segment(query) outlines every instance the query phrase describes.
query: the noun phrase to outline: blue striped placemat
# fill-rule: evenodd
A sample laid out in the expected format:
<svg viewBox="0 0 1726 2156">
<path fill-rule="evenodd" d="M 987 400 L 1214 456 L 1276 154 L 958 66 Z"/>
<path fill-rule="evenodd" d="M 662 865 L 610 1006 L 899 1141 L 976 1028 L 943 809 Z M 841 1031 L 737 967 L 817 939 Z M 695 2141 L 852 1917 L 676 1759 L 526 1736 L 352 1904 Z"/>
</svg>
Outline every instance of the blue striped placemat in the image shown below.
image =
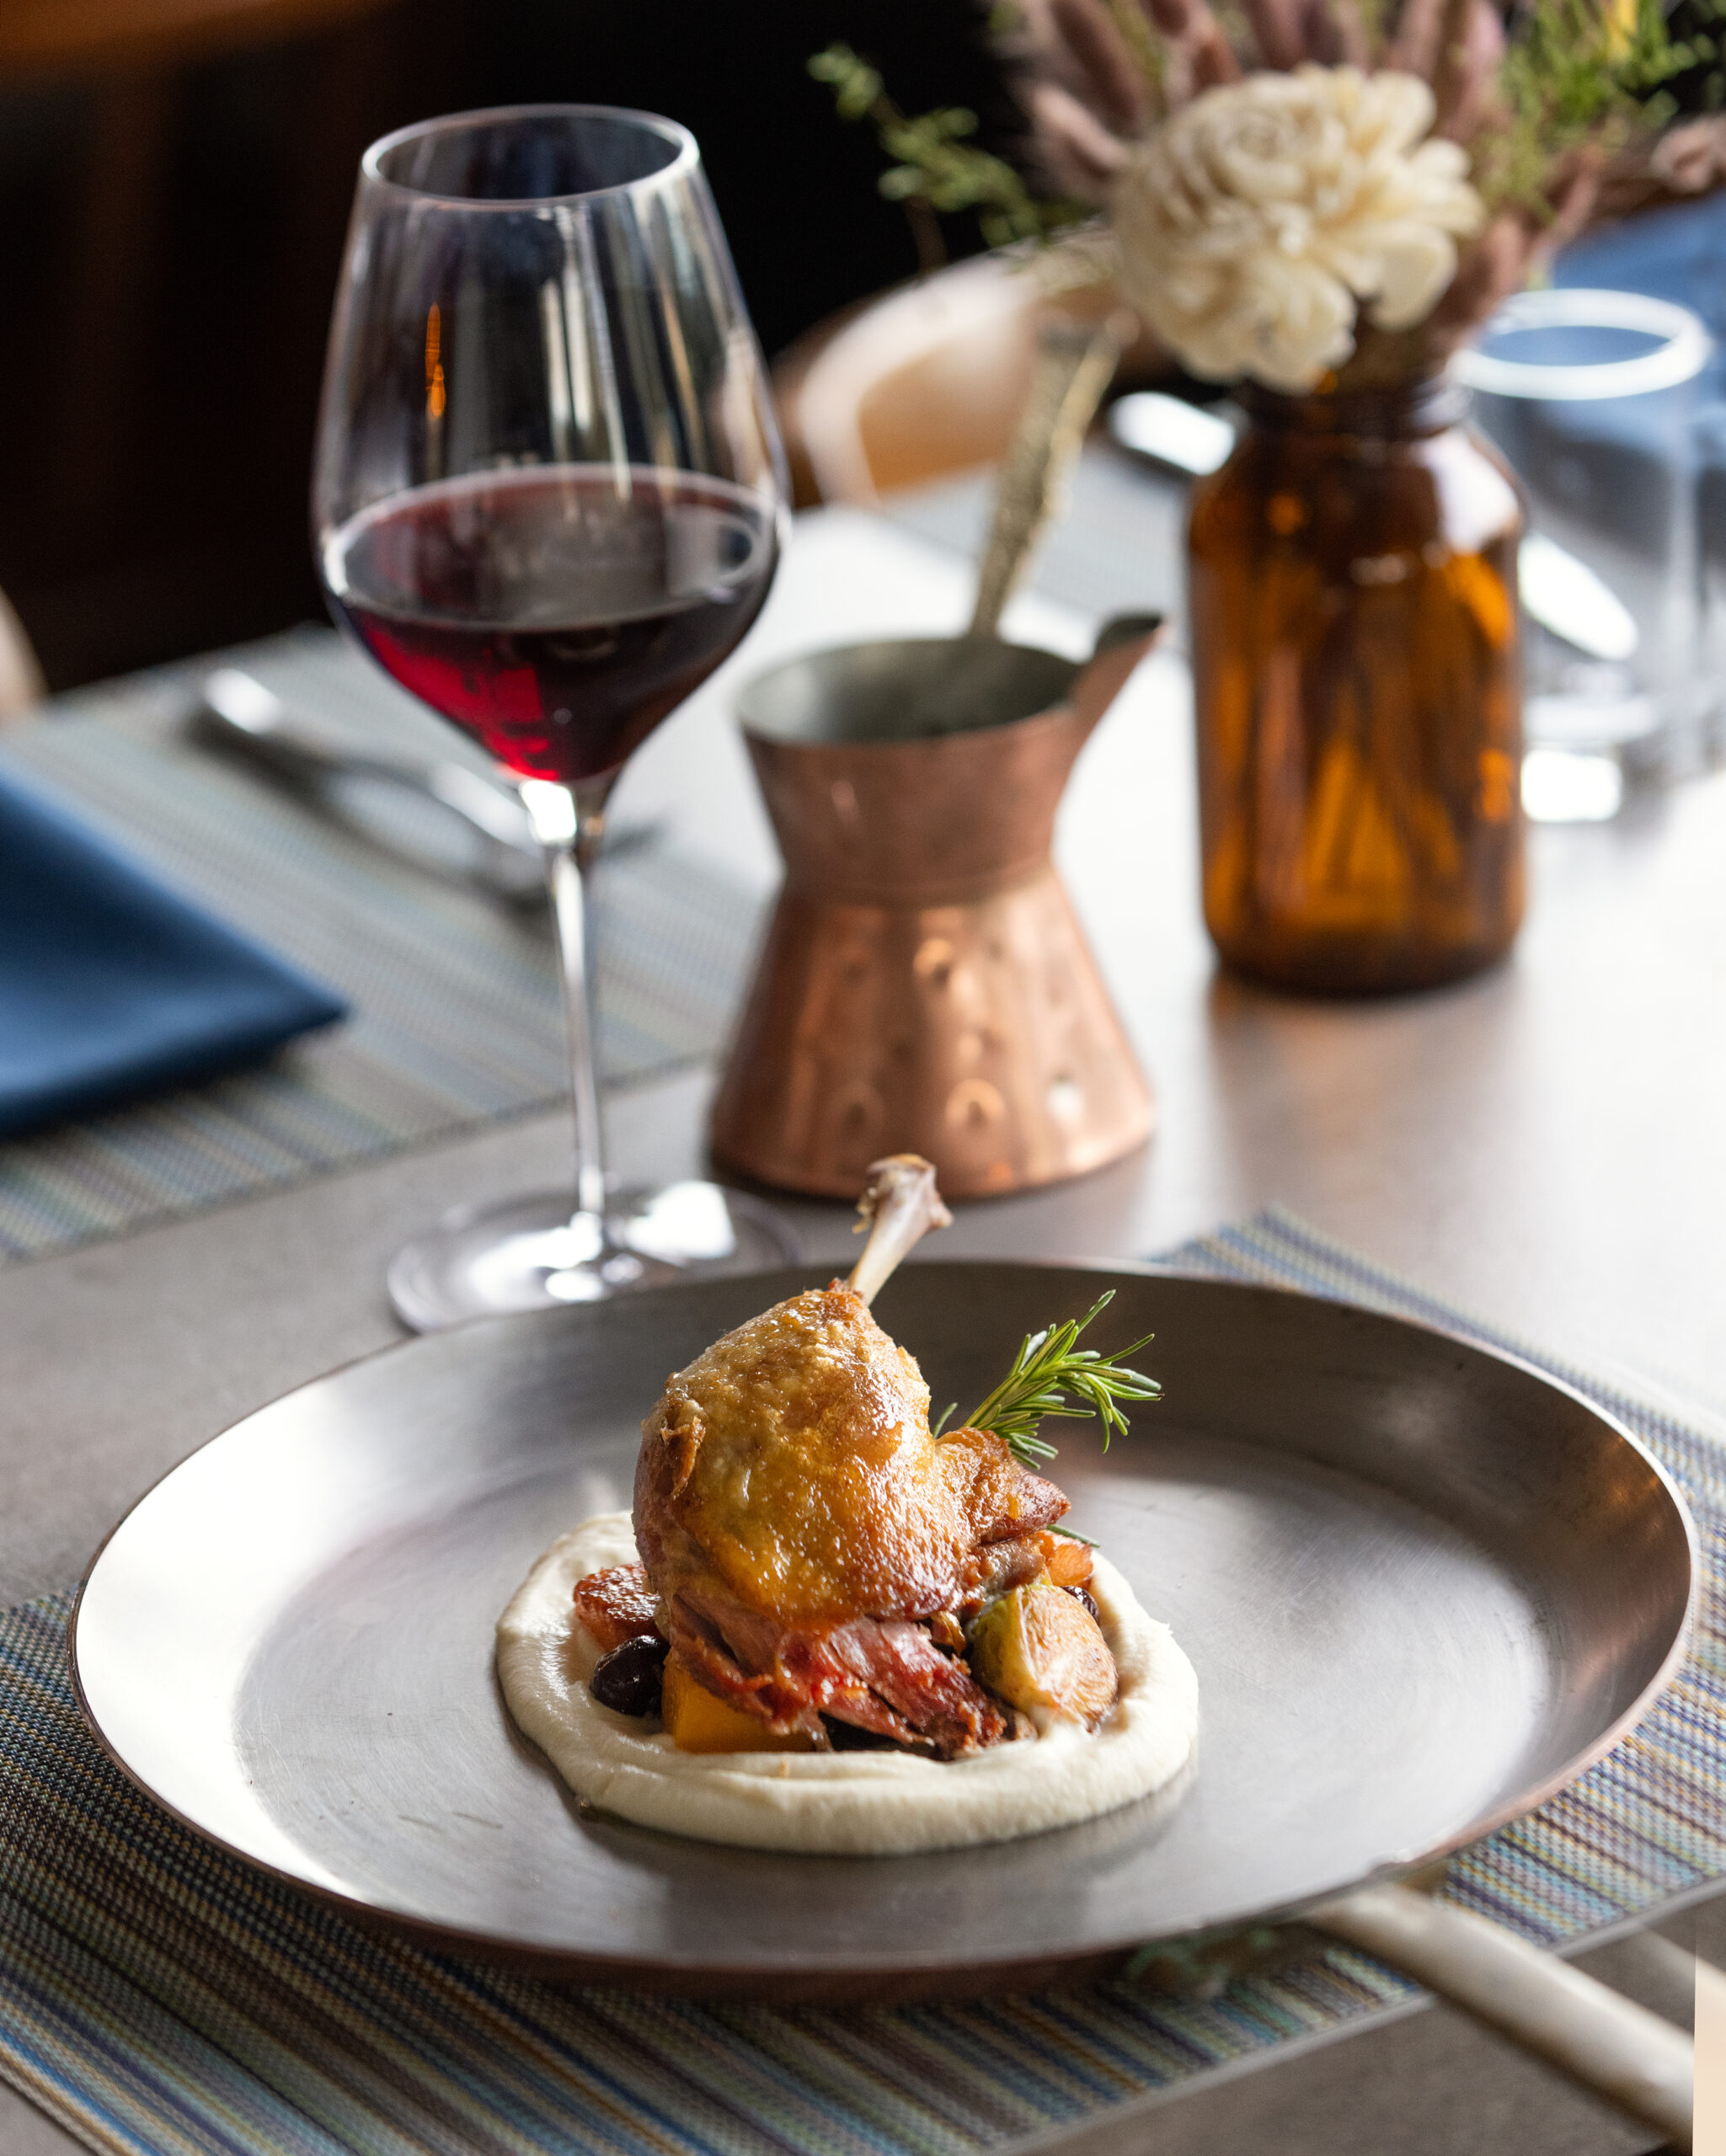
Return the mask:
<svg viewBox="0 0 1726 2156">
<path fill-rule="evenodd" d="M 1173 2000 L 1122 1983 L 1032 1997 L 837 2011 L 676 2002 L 599 1990 L 574 1993 L 358 1932 L 344 1919 L 207 1847 L 136 1794 L 88 1738 L 68 1689 L 63 1593 L 0 1618 L 0 2072 L 92 2148 L 174 2156 L 959 2156 L 1002 2150 L 1041 2129 L 1102 2116 L 1125 2099 L 1411 2002 L 1414 1988 L 1367 1958 L 1338 1945 L 1235 1983 L 1211 2000 Z M 1563 1372 L 1638 1430 L 1683 1486 L 1704 1544 L 1706 1574 L 1691 1660 L 1651 1716 L 1607 1758 L 1539 1812 L 1464 1854 L 1452 1866 L 1448 1893 L 1542 1942 L 1575 1936 L 1656 1907 L 1726 1872 L 1726 1737 L 1720 1716 L 1726 1556 L 1726 1449 L 1658 1406 L 1568 1368 Z M 1184 1247 L 1176 1260 L 1194 1272 L 1296 1287 L 1445 1325 L 1488 1343 L 1529 1350 L 1437 1304 L 1284 1214 L 1272 1213 Z"/>
<path fill-rule="evenodd" d="M 249 1071 L 0 1146 L 0 1263 L 46 1253 L 552 1105 L 563 1098 L 563 1038 L 553 942 L 543 908 L 514 907 L 379 846 L 361 826 L 195 743 L 186 722 L 209 660 L 144 675 L 62 699 L 45 718 L 7 734 L 0 754 L 61 795 L 178 886 L 347 996 L 353 1018 Z M 742 987 L 755 929 L 755 902 L 706 866 L 653 843 L 621 851 L 601 874 L 596 931 L 601 1070 L 615 1085 L 713 1054 L 724 1039 Z M 454 734 L 414 707 L 329 631 L 307 627 L 229 655 L 291 702 L 341 722 L 360 743 L 464 753 Z M 441 813 L 373 789 L 366 814 L 427 857 L 445 836 Z"/>
</svg>

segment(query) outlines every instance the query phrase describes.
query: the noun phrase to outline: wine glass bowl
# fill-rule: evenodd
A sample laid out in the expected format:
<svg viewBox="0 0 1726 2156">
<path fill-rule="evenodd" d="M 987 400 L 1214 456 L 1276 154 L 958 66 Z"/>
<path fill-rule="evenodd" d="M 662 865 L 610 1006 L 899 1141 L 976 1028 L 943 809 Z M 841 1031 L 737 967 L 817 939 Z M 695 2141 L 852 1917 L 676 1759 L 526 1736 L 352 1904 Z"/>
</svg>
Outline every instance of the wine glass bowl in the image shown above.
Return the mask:
<svg viewBox="0 0 1726 2156">
<path fill-rule="evenodd" d="M 668 120 L 604 108 L 549 105 L 462 115 L 400 131 L 365 153 L 334 316 L 313 472 L 313 546 L 334 616 L 385 673 L 484 747 L 516 780 L 545 853 L 562 963 L 576 1139 L 573 1191 L 450 1218 L 400 1255 L 390 1277 L 398 1310 L 421 1329 L 473 1313 L 598 1297 L 685 1270 L 778 1264 L 793 1251 L 788 1232 L 767 1209 L 707 1184 L 619 1195 L 607 1187 L 588 1006 L 587 891 L 609 791 L 631 752 L 733 649 L 760 611 L 776 568 L 786 510 L 783 465 L 761 362 L 691 136 Z"/>
<path fill-rule="evenodd" d="M 390 676 L 471 734 L 514 776 L 585 789 L 603 782 L 733 647 L 764 598 L 773 553 L 772 526 L 740 488 L 645 468 L 555 465 L 444 481 L 361 512 L 329 537 L 323 569 L 328 590 L 361 643 Z"/>
</svg>

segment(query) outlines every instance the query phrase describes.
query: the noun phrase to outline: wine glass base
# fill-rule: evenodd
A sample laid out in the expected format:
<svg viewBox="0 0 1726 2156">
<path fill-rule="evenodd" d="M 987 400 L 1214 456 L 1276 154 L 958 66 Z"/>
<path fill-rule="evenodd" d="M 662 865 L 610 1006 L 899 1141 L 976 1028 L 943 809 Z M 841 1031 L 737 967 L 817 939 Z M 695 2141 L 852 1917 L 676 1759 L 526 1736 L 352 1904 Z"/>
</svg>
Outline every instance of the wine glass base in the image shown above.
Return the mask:
<svg viewBox="0 0 1726 2156">
<path fill-rule="evenodd" d="M 458 1209 L 398 1251 L 387 1271 L 387 1285 L 396 1314 L 414 1331 L 427 1333 L 478 1315 L 549 1309 L 596 1300 L 684 1279 L 762 1271 L 800 1261 L 802 1252 L 790 1225 L 760 1201 L 706 1182 L 687 1181 L 655 1190 L 613 1193 L 608 1205 L 609 1236 L 605 1248 L 572 1220 L 569 1192 L 543 1193 L 486 1206 Z"/>
</svg>

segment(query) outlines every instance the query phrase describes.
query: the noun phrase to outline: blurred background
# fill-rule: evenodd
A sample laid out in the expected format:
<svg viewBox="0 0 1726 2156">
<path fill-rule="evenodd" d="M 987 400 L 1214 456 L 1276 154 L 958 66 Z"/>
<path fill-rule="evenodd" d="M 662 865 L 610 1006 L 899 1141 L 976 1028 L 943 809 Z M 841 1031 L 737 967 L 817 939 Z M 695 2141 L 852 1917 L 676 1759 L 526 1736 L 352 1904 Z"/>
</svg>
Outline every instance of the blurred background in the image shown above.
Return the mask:
<svg viewBox="0 0 1726 2156">
<path fill-rule="evenodd" d="M 7 296 L 0 418 L 0 577 L 56 690 L 322 616 L 307 542 L 306 492 L 323 349 L 356 161 L 369 140 L 412 119 L 496 102 L 571 99 L 647 107 L 683 120 L 698 135 L 755 321 L 770 356 L 836 309 L 914 274 L 919 256 L 905 212 L 877 194 L 881 161 L 872 129 L 836 120 L 831 92 L 807 75 L 809 56 L 841 40 L 880 63 L 906 109 L 963 103 L 978 111 L 986 146 L 1011 151 L 1018 120 L 974 0 L 8 0 L 0 11 L 0 288 Z M 980 246 L 972 218 L 943 234 L 954 258 Z"/>
</svg>

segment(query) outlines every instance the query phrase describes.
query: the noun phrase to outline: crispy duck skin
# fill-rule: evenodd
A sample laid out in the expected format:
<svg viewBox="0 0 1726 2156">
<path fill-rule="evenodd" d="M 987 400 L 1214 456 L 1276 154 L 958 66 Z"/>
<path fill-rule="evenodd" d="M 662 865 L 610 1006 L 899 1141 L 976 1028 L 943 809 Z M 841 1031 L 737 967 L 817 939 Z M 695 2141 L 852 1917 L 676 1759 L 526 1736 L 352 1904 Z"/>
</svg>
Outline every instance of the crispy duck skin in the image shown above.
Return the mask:
<svg viewBox="0 0 1726 2156">
<path fill-rule="evenodd" d="M 1090 1549 L 1083 1543 L 1061 1539 L 1045 1530 L 986 1545 L 971 1552 L 962 1569 L 955 1607 L 958 1616 L 968 1619 L 989 1601 L 1042 1577 L 1054 1584 L 1082 1586 L 1093 1571 Z"/>
<path fill-rule="evenodd" d="M 671 1379 L 644 1428 L 634 1494 L 634 1531 L 663 1633 L 701 1683 L 779 1728 L 819 1731 L 822 1714 L 951 1756 L 1007 1735 L 1010 1723 L 963 1664 L 938 1648 L 923 1621 L 950 1609 L 995 1567 L 981 1556 L 998 1544 L 1030 1541 L 1068 1508 L 1061 1492 L 1022 1467 L 996 1434 L 963 1428 L 934 1438 L 928 1427 L 929 1392 L 913 1359 L 881 1331 L 858 1293 L 837 1283 L 790 1299 L 740 1327 Z"/>
</svg>

